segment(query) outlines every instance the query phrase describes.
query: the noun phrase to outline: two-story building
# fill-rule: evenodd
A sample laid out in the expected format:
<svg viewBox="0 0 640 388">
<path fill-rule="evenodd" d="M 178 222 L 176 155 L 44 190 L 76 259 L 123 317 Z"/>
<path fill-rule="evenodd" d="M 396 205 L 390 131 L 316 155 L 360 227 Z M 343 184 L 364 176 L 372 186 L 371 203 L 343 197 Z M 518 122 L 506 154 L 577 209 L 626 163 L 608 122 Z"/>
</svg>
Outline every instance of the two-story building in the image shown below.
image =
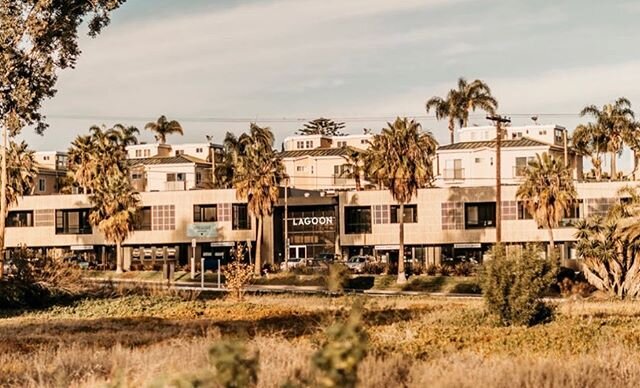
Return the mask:
<svg viewBox="0 0 640 388">
<path fill-rule="evenodd" d="M 38 174 L 34 182 L 34 186 L 32 192 L 33 195 L 48 195 L 58 193 L 61 188 L 62 182 L 67 172 L 68 162 L 67 153 L 58 151 L 39 151 L 34 153 L 34 159 Z"/>
</svg>

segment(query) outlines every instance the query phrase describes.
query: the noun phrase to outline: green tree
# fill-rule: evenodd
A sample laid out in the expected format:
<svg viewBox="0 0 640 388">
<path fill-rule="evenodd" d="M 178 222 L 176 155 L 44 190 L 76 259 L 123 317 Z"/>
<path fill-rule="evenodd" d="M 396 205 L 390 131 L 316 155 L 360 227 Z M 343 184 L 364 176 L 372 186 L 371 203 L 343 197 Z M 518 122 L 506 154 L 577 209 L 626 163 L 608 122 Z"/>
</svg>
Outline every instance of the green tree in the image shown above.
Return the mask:
<svg viewBox="0 0 640 388">
<path fill-rule="evenodd" d="M 447 118 L 451 144 L 455 143 L 455 138 L 454 134 L 456 120 L 461 128 L 468 125 L 469 112 L 480 108 L 490 114 L 494 114 L 498 106 L 497 100 L 492 95 L 489 86 L 483 81 L 477 79 L 470 83 L 464 78 L 460 77 L 458 80 L 457 89 L 451 89 L 444 98 L 436 96 L 429 99 L 426 103 L 426 110 L 428 114 L 433 109 L 438 120 Z"/>
<path fill-rule="evenodd" d="M 45 117 L 39 112 L 43 101 L 54 96 L 56 92 L 57 73 L 62 69 L 73 67 L 80 53 L 78 42 L 78 31 L 83 22 L 88 20 L 87 29 L 89 35 L 95 38 L 110 21 L 110 13 L 124 3 L 124 0 L 71 0 L 61 1 L 39 0 L 2 0 L 0 4 L 0 127 L 2 127 L 2 139 L 0 177 L 0 276 L 2 279 L 5 242 L 5 220 L 7 213 L 6 193 L 7 189 L 7 162 L 6 153 L 9 136 L 14 137 L 25 127 L 33 125 L 38 133 L 42 133 L 46 128 Z"/>
<path fill-rule="evenodd" d="M 536 155 L 536 159 L 530 163 L 525 172 L 525 179 L 518 188 L 516 194 L 517 199 L 524 202 L 525 207 L 535 220 L 539 227 L 546 228 L 549 234 L 549 248 L 550 254 L 554 254 L 555 244 L 553 234 L 553 228 L 557 228 L 560 222 L 566 215 L 571 206 L 575 204 L 577 195 L 573 181 L 570 167 L 564 167 L 563 162 L 546 153 Z"/>
<path fill-rule="evenodd" d="M 389 189 L 394 199 L 400 204 L 399 217 L 399 244 L 398 283 L 406 282 L 404 266 L 404 205 L 412 200 L 418 189 L 429 186 L 433 179 L 433 167 L 432 163 L 437 145 L 436 141 L 430 132 L 422 132 L 420 124 L 413 120 L 398 117 L 394 123 L 388 123 L 388 127 L 383 129 L 380 134 L 374 135 L 366 155 L 367 172 L 370 179 Z"/>
<path fill-rule="evenodd" d="M 273 208 L 279 197 L 279 183 L 285 178 L 285 170 L 282 161 L 273 148 L 274 137 L 269 127 L 261 127 L 252 123 L 248 134 L 241 135 L 238 141 L 238 148 L 234 157 L 236 161 L 233 182 L 237 197 L 248 202 L 249 212 L 257 219 L 257 230 L 255 264 L 255 275 L 261 275 L 261 252 L 264 217 L 272 214 Z"/>
<path fill-rule="evenodd" d="M 336 122 L 330 119 L 321 117 L 304 124 L 303 128 L 297 129 L 297 134 L 304 135 L 315 135 L 334 136 L 338 136 L 345 135 L 341 132 L 345 127 L 345 122 Z"/>
<path fill-rule="evenodd" d="M 635 127 L 634 113 L 631 109 L 631 103 L 626 97 L 620 97 L 612 104 L 606 104 L 599 108 L 594 105 L 589 105 L 583 108 L 580 113 L 581 116 L 591 116 L 594 120 L 593 124 L 606 141 L 605 146 L 606 151 L 610 153 L 611 167 L 611 179 L 617 179 L 617 159 L 623 148 L 625 135 Z"/>
<path fill-rule="evenodd" d="M 576 226 L 577 230 L 576 236 L 577 240 L 576 249 L 583 265 L 582 267 L 586 278 L 594 287 L 622 299 L 640 297 L 640 190 L 628 187 L 621 190 L 619 194 L 627 199 L 612 207 L 604 217 L 598 216 L 593 216 L 585 220 L 580 220 Z"/>
<path fill-rule="evenodd" d="M 183 135 L 183 129 L 181 125 L 178 121 L 174 120 L 169 121 L 163 114 L 154 122 L 148 122 L 144 128 L 155 133 L 155 137 L 161 144 L 165 144 L 166 142 L 167 135 L 178 133 L 178 134 Z"/>
</svg>

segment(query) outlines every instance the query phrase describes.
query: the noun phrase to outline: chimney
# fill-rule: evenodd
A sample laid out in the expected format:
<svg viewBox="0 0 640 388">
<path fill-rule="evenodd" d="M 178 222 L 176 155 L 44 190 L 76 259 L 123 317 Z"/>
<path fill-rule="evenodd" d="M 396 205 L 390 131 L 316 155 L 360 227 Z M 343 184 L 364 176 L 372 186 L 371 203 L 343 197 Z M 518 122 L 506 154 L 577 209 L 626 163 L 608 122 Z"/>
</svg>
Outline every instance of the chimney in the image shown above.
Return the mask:
<svg viewBox="0 0 640 388">
<path fill-rule="evenodd" d="M 170 156 L 171 154 L 171 145 L 165 144 L 158 144 L 157 156 L 164 157 Z"/>
</svg>

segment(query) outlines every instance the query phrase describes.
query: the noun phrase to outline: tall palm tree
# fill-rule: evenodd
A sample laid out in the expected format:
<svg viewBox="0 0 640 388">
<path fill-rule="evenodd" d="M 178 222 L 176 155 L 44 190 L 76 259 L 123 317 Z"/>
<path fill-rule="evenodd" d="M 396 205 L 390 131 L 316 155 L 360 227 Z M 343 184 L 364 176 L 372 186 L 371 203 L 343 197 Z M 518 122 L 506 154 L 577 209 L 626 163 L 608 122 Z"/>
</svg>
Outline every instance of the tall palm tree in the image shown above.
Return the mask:
<svg viewBox="0 0 640 388">
<path fill-rule="evenodd" d="M 154 122 L 148 122 L 144 128 L 151 131 L 155 133 L 156 140 L 158 140 L 161 144 L 165 144 L 167 135 L 177 133 L 183 136 L 183 129 L 181 125 L 178 121 L 174 120 L 169 121 L 163 114 Z"/>
<path fill-rule="evenodd" d="M 117 124 L 112 128 L 110 129 L 116 136 L 119 142 L 125 147 L 132 145 L 138 144 L 138 140 L 137 136 L 140 132 L 138 128 L 134 126 L 126 126 L 122 124 Z"/>
<path fill-rule="evenodd" d="M 433 161 L 437 144 L 431 133 L 423 132 L 419 123 L 413 120 L 398 117 L 394 123 L 389 123 L 387 128 L 382 129 L 381 133 L 374 136 L 365 157 L 368 173 L 371 179 L 389 189 L 395 201 L 400 205 L 399 216 L 399 258 L 397 283 L 406 283 L 404 264 L 404 205 L 412 200 L 419 188 L 427 187 L 433 182 Z"/>
<path fill-rule="evenodd" d="M 251 124 L 249 133 L 241 135 L 238 142 L 240 150 L 236 155 L 236 163 L 233 178 L 233 185 L 236 190 L 237 199 L 247 200 L 249 212 L 257 219 L 257 229 L 255 263 L 255 274 L 260 276 L 262 263 L 261 258 L 261 251 L 264 217 L 272 214 L 273 208 L 279 197 L 279 183 L 285 178 L 285 170 L 282 161 L 273 149 L 273 134 L 268 127 L 260 127 L 255 124 Z"/>
<path fill-rule="evenodd" d="M 539 227 L 546 228 L 549 234 L 549 253 L 554 254 L 555 244 L 553 234 L 553 228 L 557 228 L 560 222 L 575 203 L 577 195 L 570 168 L 565 166 L 563 162 L 546 153 L 536 155 L 536 159 L 529 164 L 525 173 L 525 179 L 518 188 L 516 194 L 517 199 L 523 201 L 526 209 L 532 215 Z"/>
<path fill-rule="evenodd" d="M 223 142 L 223 159 L 221 163 L 216 163 L 215 170 L 215 178 L 216 186 L 220 188 L 231 188 L 233 185 L 234 169 L 237 164 L 238 146 L 238 139 L 233 133 L 227 132 Z"/>
<path fill-rule="evenodd" d="M 23 141 L 19 144 L 11 140 L 8 155 L 8 182 L 6 196 L 7 203 L 9 206 L 17 204 L 19 197 L 31 193 L 35 185 L 35 179 L 38 173 L 34 157 L 34 151 L 28 149 L 27 143 Z"/>
<path fill-rule="evenodd" d="M 581 124 L 576 127 L 573 134 L 572 141 L 574 148 L 579 155 L 588 157 L 590 160 L 593 167 L 595 178 L 597 181 L 601 181 L 602 177 L 602 162 L 601 155 L 606 152 L 607 146 L 607 138 L 601 127 L 592 123 Z"/>
<path fill-rule="evenodd" d="M 635 122 L 634 113 L 631 109 L 631 103 L 626 97 L 620 97 L 612 104 L 606 104 L 599 108 L 594 105 L 589 105 L 583 108 L 580 113 L 581 116 L 590 116 L 596 121 L 593 123 L 604 135 L 606 139 L 606 151 L 610 153 L 611 165 L 611 179 L 617 179 L 617 158 L 622 151 L 623 147 L 625 134 L 635 126 Z"/>
<path fill-rule="evenodd" d="M 346 155 L 342 156 L 345 162 L 341 167 L 340 177 L 341 176 L 348 179 L 354 179 L 356 191 L 362 191 L 362 177 L 365 171 L 364 159 L 364 155 L 363 151 L 352 147 L 343 147 L 347 151 Z"/>
<path fill-rule="evenodd" d="M 455 140 L 454 133 L 456 120 L 461 128 L 468 125 L 469 112 L 477 109 L 481 109 L 490 114 L 494 114 L 498 106 L 497 100 L 492 96 L 490 88 L 484 81 L 477 79 L 469 83 L 461 76 L 458 80 L 457 89 L 451 89 L 445 98 L 435 96 L 429 99 L 426 104 L 426 109 L 427 113 L 433 109 L 438 120 L 448 118 L 448 127 L 450 134 L 450 140 L 453 145 Z"/>
</svg>

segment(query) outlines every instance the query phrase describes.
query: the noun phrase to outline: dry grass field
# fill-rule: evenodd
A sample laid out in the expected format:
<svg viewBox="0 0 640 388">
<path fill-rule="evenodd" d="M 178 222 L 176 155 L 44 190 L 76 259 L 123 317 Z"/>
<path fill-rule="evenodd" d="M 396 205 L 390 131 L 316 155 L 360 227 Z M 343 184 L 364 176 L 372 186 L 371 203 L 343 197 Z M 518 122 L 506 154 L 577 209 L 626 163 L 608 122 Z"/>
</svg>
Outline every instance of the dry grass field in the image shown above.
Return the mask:
<svg viewBox="0 0 640 388">
<path fill-rule="evenodd" d="M 190 295 L 158 295 L 132 295 L 103 299 L 83 300 L 68 306 L 59 306 L 37 311 L 0 312 L 0 386 L 120 386 L 124 387 L 177 386 L 177 379 L 212 370 L 207 353 L 211 345 L 222 338 L 240 338 L 253 351 L 260 352 L 259 386 L 278 387 L 296 374 L 303 376 L 312 376 L 310 357 L 323 339 L 326 327 L 345 316 L 354 302 L 352 297 L 251 296 L 241 303 L 223 299 L 205 299 Z M 636 387 L 640 386 L 640 302 L 562 301 L 555 322 L 533 327 L 497 327 L 485 313 L 481 300 L 462 299 L 408 298 L 365 298 L 364 322 L 369 335 L 368 354 L 358 369 L 361 387 Z"/>
</svg>

